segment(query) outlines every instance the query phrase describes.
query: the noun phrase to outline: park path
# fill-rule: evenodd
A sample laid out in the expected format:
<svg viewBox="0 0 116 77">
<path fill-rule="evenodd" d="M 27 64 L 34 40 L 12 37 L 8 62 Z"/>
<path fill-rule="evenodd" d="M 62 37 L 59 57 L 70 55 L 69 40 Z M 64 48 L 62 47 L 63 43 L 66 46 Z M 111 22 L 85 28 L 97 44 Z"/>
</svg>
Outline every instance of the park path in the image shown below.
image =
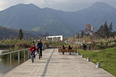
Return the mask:
<svg viewBox="0 0 116 77">
<path fill-rule="evenodd" d="M 77 56 L 76 54 L 74 55 L 75 54 L 70 55 L 67 53 L 64 54 L 66 55 L 62 55 L 58 53 L 58 49 L 56 48 L 52 48 L 54 49 L 47 49 L 43 51 L 43 55 L 42 59 L 39 60 L 38 58 L 38 54 L 37 56 L 34 63 L 31 62 L 31 60 L 29 60 L 22 64 L 18 66 L 4 75 L 3 77 L 114 77 L 114 76 L 104 70 L 100 68 L 96 68 L 95 64 L 91 63 L 92 62 L 88 62 L 83 58 L 80 57 L 82 56 Z"/>
</svg>

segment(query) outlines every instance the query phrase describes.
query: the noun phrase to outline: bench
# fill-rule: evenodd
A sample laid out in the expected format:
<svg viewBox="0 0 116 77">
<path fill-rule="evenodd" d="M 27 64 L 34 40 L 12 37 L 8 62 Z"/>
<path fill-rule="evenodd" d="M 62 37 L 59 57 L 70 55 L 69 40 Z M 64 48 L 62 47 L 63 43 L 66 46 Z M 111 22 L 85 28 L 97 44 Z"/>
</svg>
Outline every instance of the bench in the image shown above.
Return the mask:
<svg viewBox="0 0 116 77">
<path fill-rule="evenodd" d="M 61 47 L 58 47 L 58 52 L 62 52 L 64 56 L 64 52 L 69 52 L 69 55 L 71 55 L 71 52 L 75 52 L 76 49 L 75 48 L 69 49 L 67 48 L 69 47 L 65 47 L 65 49 L 61 49 Z"/>
</svg>

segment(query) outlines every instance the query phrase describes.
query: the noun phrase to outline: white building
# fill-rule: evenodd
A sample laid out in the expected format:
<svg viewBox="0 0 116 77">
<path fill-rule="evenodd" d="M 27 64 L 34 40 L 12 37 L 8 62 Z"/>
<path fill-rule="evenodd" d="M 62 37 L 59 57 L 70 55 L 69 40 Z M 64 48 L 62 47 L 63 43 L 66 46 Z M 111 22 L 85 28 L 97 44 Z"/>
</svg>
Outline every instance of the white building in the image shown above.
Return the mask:
<svg viewBox="0 0 116 77">
<path fill-rule="evenodd" d="M 59 35 L 55 36 L 46 36 L 46 40 L 52 39 L 51 40 L 53 41 L 58 40 L 59 41 L 63 41 L 63 35 Z"/>
</svg>

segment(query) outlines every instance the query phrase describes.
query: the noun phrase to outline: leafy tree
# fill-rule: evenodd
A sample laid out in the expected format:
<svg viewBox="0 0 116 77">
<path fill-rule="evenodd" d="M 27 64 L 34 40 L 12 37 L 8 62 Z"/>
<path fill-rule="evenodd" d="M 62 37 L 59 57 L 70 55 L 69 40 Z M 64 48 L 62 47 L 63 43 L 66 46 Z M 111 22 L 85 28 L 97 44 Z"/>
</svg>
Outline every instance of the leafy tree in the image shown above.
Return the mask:
<svg viewBox="0 0 116 77">
<path fill-rule="evenodd" d="M 19 39 L 22 40 L 23 38 L 23 32 L 21 28 L 19 31 Z"/>
</svg>

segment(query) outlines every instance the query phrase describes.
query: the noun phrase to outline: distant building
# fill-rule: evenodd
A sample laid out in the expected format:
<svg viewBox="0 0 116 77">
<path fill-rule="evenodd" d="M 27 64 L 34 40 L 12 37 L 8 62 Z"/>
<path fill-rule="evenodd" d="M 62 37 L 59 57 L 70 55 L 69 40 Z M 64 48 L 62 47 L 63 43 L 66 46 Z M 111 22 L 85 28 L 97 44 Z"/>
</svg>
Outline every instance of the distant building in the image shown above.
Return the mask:
<svg viewBox="0 0 116 77">
<path fill-rule="evenodd" d="M 86 26 L 85 30 L 79 31 L 82 33 L 76 33 L 73 37 L 77 38 L 82 37 L 85 35 L 89 36 L 87 35 L 93 36 L 94 34 L 94 27 L 89 24 L 86 24 Z"/>
<path fill-rule="evenodd" d="M 93 35 L 93 31 L 91 30 L 85 30 L 87 29 L 83 30 L 84 35 L 88 35 L 92 36 Z"/>
<path fill-rule="evenodd" d="M 86 24 L 86 30 L 91 30 L 91 25 L 90 24 Z"/>
<path fill-rule="evenodd" d="M 88 35 L 93 36 L 94 32 L 94 27 L 89 24 L 86 24 L 86 28 L 87 29 L 83 30 L 84 35 Z"/>
<path fill-rule="evenodd" d="M 91 31 L 95 32 L 94 31 L 94 27 L 92 26 L 91 26 Z"/>
<path fill-rule="evenodd" d="M 63 41 L 63 35 L 59 35 L 55 36 L 46 36 L 46 40 L 57 41 Z"/>
</svg>

